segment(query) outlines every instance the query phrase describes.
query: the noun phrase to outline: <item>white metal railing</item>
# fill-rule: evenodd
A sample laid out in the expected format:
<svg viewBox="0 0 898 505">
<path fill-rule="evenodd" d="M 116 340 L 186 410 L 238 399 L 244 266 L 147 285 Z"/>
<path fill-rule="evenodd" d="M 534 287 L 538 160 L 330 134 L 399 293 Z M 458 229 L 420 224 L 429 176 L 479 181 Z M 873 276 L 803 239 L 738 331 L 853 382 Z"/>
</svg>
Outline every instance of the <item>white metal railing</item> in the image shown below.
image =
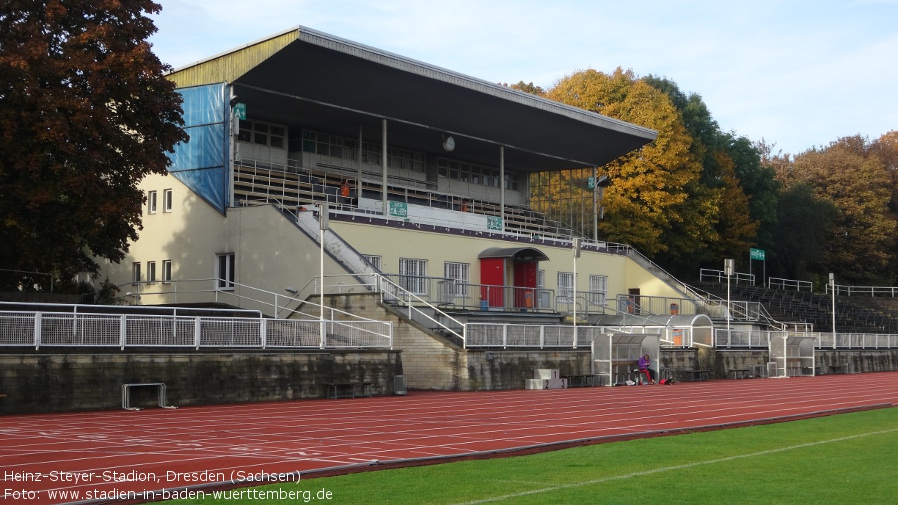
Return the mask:
<svg viewBox="0 0 898 505">
<path fill-rule="evenodd" d="M 605 327 L 595 326 L 509 324 L 497 323 L 467 323 L 465 331 L 467 348 L 481 347 L 504 348 L 580 348 L 589 349 L 592 341 L 595 337 L 608 331 Z"/>
<path fill-rule="evenodd" d="M 770 341 L 773 337 L 785 335 L 815 337 L 817 349 L 891 349 L 898 348 L 898 335 L 894 334 L 859 333 L 841 333 L 802 331 L 798 329 L 783 331 L 775 331 L 716 328 L 714 332 L 715 348 L 768 348 Z"/>
<path fill-rule="evenodd" d="M 0 316 L 0 346 L 21 347 L 118 347 L 122 349 L 146 347 L 240 348 L 260 349 L 277 348 L 392 348 L 392 323 L 370 320 L 348 321 L 326 320 L 276 320 L 264 318 L 185 316 L 142 314 L 1 311 Z"/>
<path fill-rule="evenodd" d="M 722 270 L 707 269 L 703 268 L 700 271 L 700 281 L 705 282 L 726 282 L 727 278 L 725 272 Z M 755 284 L 755 275 L 753 274 L 734 272 L 730 277 L 730 282 L 737 284 L 748 284 L 754 286 Z"/>
<path fill-rule="evenodd" d="M 403 308 L 408 311 L 408 318 L 414 320 L 416 316 L 461 340 L 463 346 L 466 346 L 465 329 L 464 323 L 452 317 L 437 307 L 382 275 L 377 275 L 378 289 L 383 303 L 397 305 L 401 303 Z M 431 311 L 432 315 L 426 310 L 420 308 L 425 307 Z M 451 326 L 444 321 L 451 322 Z"/>
<path fill-rule="evenodd" d="M 800 291 L 806 291 L 813 292 L 813 283 L 810 281 L 794 280 L 774 277 L 770 277 L 768 280 L 768 289 L 776 289 Z"/>
<path fill-rule="evenodd" d="M 815 332 L 807 335 L 817 337 L 817 347 L 823 349 L 829 348 L 850 349 L 889 349 L 898 348 L 898 335 L 894 334 L 858 333 L 840 333 Z"/>
<path fill-rule="evenodd" d="M 617 297 L 617 311 L 621 313 L 626 313 L 638 315 L 676 315 L 680 314 L 687 315 L 695 314 L 699 313 L 697 300 L 683 297 L 652 296 L 625 294 L 619 294 Z"/>
<path fill-rule="evenodd" d="M 541 311 L 555 311 L 553 304 L 555 300 L 554 290 L 547 289 L 499 285 L 492 285 L 469 283 L 450 278 L 391 274 L 382 274 L 385 278 L 437 306 L 449 306 L 459 309 L 493 309 Z"/>
<path fill-rule="evenodd" d="M 898 287 L 876 286 L 853 286 L 835 285 L 834 289 L 837 296 L 856 296 L 861 295 L 874 297 L 878 296 L 889 297 L 894 297 L 898 296 Z M 830 286 L 827 282 L 826 287 L 826 293 L 828 294 L 833 293 Z"/>
<path fill-rule="evenodd" d="M 723 328 L 715 328 L 714 333 L 715 348 L 754 348 L 765 349 L 769 348 L 770 341 L 772 337 L 786 334 L 788 332 L 751 329 Z"/>
</svg>

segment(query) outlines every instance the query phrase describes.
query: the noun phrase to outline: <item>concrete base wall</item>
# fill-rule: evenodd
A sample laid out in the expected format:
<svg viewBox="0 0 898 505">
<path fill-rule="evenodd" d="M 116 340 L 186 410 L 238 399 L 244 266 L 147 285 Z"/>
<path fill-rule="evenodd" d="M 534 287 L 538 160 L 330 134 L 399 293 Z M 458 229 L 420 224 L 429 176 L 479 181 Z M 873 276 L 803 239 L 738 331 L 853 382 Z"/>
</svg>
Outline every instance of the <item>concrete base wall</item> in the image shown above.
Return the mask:
<svg viewBox="0 0 898 505">
<path fill-rule="evenodd" d="M 210 353 L 112 353 L 107 350 L 92 354 L 78 353 L 48 353 L 0 354 L 0 392 L 8 396 L 0 401 L 0 413 L 36 413 L 121 408 L 121 386 L 126 383 L 165 382 L 168 404 L 177 406 L 271 401 L 324 397 L 326 382 L 368 381 L 373 383 L 373 393 L 377 395 L 393 395 L 394 377 L 403 373 L 399 351 L 370 351 L 315 353 L 230 352 Z M 151 406 L 157 403 L 154 388 L 134 388 L 131 406 Z"/>
</svg>

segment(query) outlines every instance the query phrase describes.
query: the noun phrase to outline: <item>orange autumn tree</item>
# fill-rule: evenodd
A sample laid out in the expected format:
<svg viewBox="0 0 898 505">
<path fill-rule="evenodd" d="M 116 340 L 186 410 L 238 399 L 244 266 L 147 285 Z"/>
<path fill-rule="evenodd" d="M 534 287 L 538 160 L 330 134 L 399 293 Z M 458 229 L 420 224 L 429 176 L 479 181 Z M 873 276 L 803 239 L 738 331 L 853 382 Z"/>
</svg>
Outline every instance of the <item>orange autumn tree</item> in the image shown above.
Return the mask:
<svg viewBox="0 0 898 505">
<path fill-rule="evenodd" d="M 892 281 L 889 268 L 892 263 L 898 230 L 894 214 L 888 207 L 893 197 L 892 175 L 886 167 L 883 157 L 871 154 L 865 139 L 855 136 L 840 139 L 824 149 L 813 149 L 796 156 L 789 170 L 779 175 L 787 187 L 799 183 L 804 183 L 815 189 L 817 197 L 832 202 L 838 210 L 825 241 L 825 249 L 821 260 L 811 268 L 818 273 L 835 272 L 841 283 L 872 284 Z"/>
<path fill-rule="evenodd" d="M 605 191 L 605 216 L 599 228 L 603 239 L 630 244 L 649 255 L 664 253 L 668 255 L 690 254 L 697 250 L 704 250 L 718 238 L 714 228 L 719 210 L 719 196 L 700 184 L 701 166 L 690 151 L 691 139 L 683 126 L 682 117 L 666 95 L 636 77 L 633 72 L 618 69 L 610 75 L 593 70 L 578 72 L 559 81 L 546 95 L 552 99 L 656 130 L 659 136 L 652 143 L 601 168 L 599 173 L 610 176 L 611 184 Z"/>
</svg>

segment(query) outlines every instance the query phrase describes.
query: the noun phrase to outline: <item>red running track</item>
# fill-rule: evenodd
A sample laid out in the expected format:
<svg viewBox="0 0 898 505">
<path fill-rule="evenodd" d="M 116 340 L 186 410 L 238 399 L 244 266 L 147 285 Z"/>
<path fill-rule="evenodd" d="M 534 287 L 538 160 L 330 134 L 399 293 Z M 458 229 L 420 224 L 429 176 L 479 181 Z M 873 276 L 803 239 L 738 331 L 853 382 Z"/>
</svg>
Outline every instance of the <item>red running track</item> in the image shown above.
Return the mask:
<svg viewBox="0 0 898 505">
<path fill-rule="evenodd" d="M 0 475 L 3 479 L 0 503 L 118 503 L 146 501 L 156 491 L 186 488 L 199 489 L 255 484 L 261 479 L 278 478 L 288 481 L 304 477 L 530 452 L 615 440 L 780 421 L 898 404 L 898 372 L 777 379 L 724 380 L 652 386 L 482 392 L 411 392 L 408 396 L 283 402 L 197 407 L 0 417 Z M 51 497 L 50 492 L 79 492 L 79 499 Z"/>
</svg>

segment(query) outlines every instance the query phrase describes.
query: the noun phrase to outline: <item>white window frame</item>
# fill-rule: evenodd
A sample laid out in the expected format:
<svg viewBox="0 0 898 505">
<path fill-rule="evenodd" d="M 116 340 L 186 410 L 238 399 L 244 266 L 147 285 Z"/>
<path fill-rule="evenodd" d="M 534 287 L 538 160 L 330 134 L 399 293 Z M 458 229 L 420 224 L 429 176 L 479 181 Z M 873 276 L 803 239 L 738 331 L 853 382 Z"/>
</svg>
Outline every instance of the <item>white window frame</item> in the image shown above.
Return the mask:
<svg viewBox="0 0 898 505">
<path fill-rule="evenodd" d="M 567 302 L 573 301 L 574 276 L 573 272 L 563 272 L 559 271 L 557 274 L 558 298 Z"/>
<path fill-rule="evenodd" d="M 172 282 L 172 260 L 164 260 L 162 263 L 162 283 L 168 283 Z"/>
<path fill-rule="evenodd" d="M 589 292 L 590 290 L 589 300 L 590 304 L 597 306 L 603 306 L 607 298 L 607 294 L 608 276 L 604 275 L 590 275 L 589 281 L 590 285 Z"/>
<path fill-rule="evenodd" d="M 427 281 L 426 277 L 427 273 L 427 260 L 423 259 L 405 258 L 399 258 L 399 264 L 400 286 L 412 293 L 418 295 L 427 295 L 426 285 Z"/>
<path fill-rule="evenodd" d="M 148 191 L 147 196 L 147 208 L 148 214 L 156 214 L 157 210 L 157 191 L 153 190 L 152 191 Z"/>
<path fill-rule="evenodd" d="M 374 268 L 379 271 L 381 271 L 382 257 L 378 255 L 373 255 L 363 254 L 364 259 Z"/>
<path fill-rule="evenodd" d="M 545 284 L 546 270 L 540 268 L 537 272 L 538 307 L 543 308 L 547 308 L 552 306 L 551 301 L 551 292 L 547 290 Z"/>
<path fill-rule="evenodd" d="M 132 285 L 137 285 L 141 282 L 142 278 L 141 267 L 141 262 L 133 262 L 132 265 Z"/>
<path fill-rule="evenodd" d="M 147 261 L 147 283 L 155 283 L 157 279 L 156 278 L 156 261 Z"/>
<path fill-rule="evenodd" d="M 447 282 L 446 287 L 444 292 L 448 298 L 466 298 L 469 296 L 470 278 L 470 264 L 457 262 L 444 262 L 444 278 L 449 279 L 455 282 Z"/>
<path fill-rule="evenodd" d="M 173 196 L 173 189 L 165 189 L 163 192 L 163 212 L 168 213 L 172 212 Z"/>
<path fill-rule="evenodd" d="M 222 253 L 216 255 L 215 269 L 216 289 L 220 291 L 233 291 L 234 289 L 236 267 L 235 262 L 236 257 L 234 253 Z"/>
</svg>

